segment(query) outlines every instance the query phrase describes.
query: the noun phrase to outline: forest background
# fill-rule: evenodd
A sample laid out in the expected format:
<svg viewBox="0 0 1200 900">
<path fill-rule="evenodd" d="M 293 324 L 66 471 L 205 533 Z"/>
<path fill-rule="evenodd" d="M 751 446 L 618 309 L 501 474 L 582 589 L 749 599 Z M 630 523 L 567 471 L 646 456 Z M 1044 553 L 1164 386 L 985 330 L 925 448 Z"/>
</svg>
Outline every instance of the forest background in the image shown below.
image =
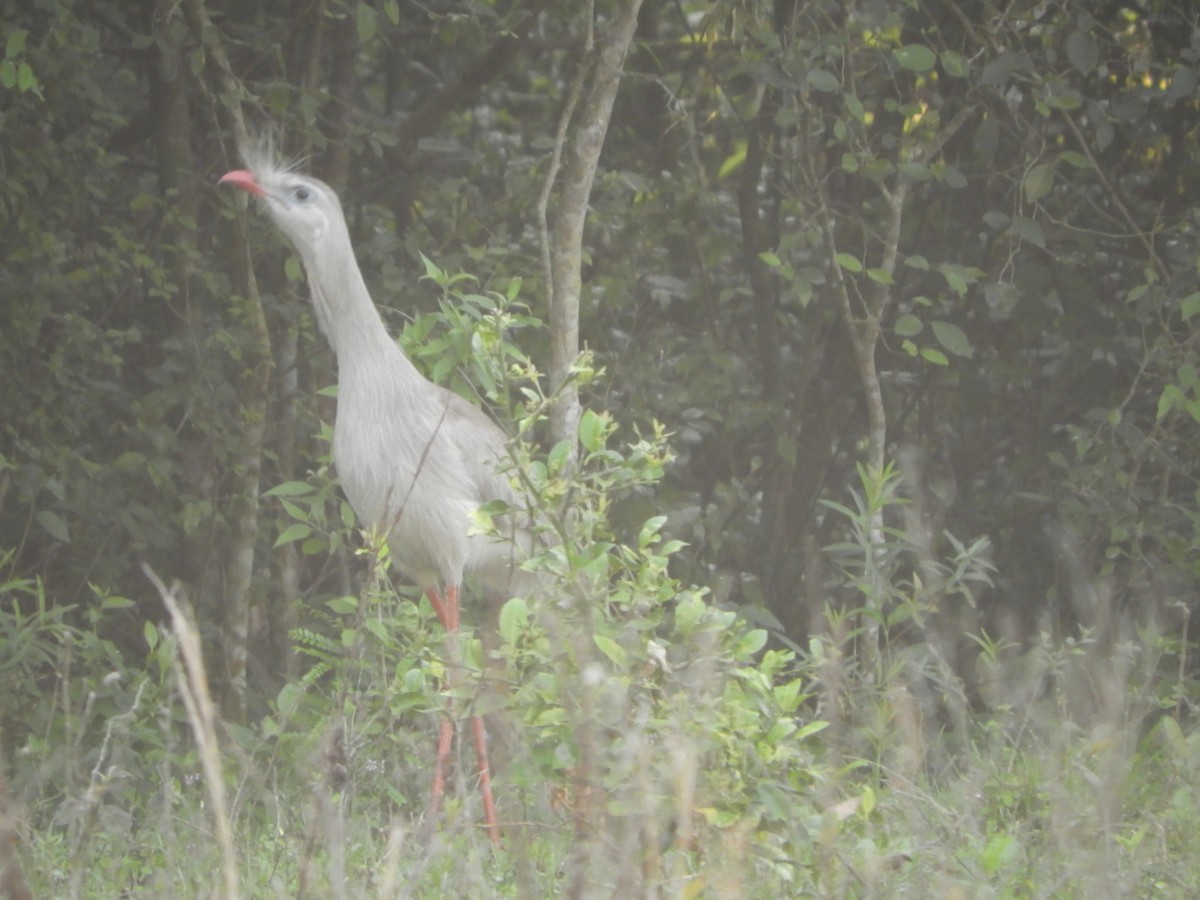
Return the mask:
<svg viewBox="0 0 1200 900">
<path fill-rule="evenodd" d="M 226 2 L 219 0 L 3 0 L 0 37 L 0 754 L 9 781 L 3 857 L 46 895 L 190 895 L 220 870 L 227 893 L 316 895 L 721 896 L 786 889 L 835 896 L 891 891 L 1170 896 L 1198 884 L 1200 737 L 1188 719 L 1197 695 L 1189 638 L 1200 566 L 1198 422 L 1200 14 L 1185 1 L 785 0 Z M 490 853 L 462 790 L 463 815 L 435 836 L 418 827 L 440 692 L 438 636 L 412 590 L 387 582 L 341 501 L 328 457 L 336 371 L 310 314 L 302 271 L 267 223 L 215 183 L 236 166 L 240 123 L 275 131 L 279 149 L 339 190 L 366 277 L 390 327 L 429 376 L 485 404 L 521 443 L 536 497 L 569 549 L 541 563 L 588 602 L 556 620 L 530 599 L 474 614 L 512 678 L 512 695 L 490 713 L 507 721 L 507 850 Z M 564 325 L 550 305 L 556 271 L 579 278 L 577 325 L 586 352 L 565 377 L 553 367 Z M 619 23 L 638 16 L 609 123 L 585 121 Z M 576 152 L 602 137 L 600 166 L 581 207 L 564 187 Z M 579 261 L 558 255 L 563 212 L 587 212 Z M 553 411 L 564 379 L 586 412 L 563 433 Z M 184 702 L 195 682 L 212 689 L 221 712 L 209 720 Z M 190 683 L 185 634 L 199 637 L 208 677 Z M 163 595 L 188 599 L 193 613 L 169 617 Z"/>
</svg>

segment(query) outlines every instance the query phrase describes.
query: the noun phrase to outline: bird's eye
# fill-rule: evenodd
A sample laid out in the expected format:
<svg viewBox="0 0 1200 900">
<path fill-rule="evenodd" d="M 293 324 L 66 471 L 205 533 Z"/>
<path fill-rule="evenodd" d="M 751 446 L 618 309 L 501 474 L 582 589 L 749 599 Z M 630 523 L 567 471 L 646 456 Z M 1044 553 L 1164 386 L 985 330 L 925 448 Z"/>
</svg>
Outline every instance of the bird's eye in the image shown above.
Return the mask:
<svg viewBox="0 0 1200 900">
<path fill-rule="evenodd" d="M 307 202 L 312 196 L 312 192 L 307 187 L 302 186 L 295 188 L 294 195 L 299 202 Z"/>
</svg>

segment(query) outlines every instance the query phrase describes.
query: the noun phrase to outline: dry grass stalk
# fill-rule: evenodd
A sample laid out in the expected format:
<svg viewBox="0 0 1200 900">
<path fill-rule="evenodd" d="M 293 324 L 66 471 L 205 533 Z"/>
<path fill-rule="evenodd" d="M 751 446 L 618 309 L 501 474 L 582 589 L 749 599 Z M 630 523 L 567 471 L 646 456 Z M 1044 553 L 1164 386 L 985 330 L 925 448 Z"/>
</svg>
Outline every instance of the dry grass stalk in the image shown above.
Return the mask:
<svg viewBox="0 0 1200 900">
<path fill-rule="evenodd" d="M 223 896 L 228 900 L 236 900 L 239 895 L 239 878 L 218 747 L 216 708 L 209 690 L 198 631 L 185 598 L 176 596 L 180 586 L 176 582 L 169 590 L 147 564 L 142 569 L 158 591 L 171 617 L 171 627 L 176 639 L 177 652 L 172 659 L 176 679 L 197 744 L 217 836 L 222 856 Z"/>
</svg>

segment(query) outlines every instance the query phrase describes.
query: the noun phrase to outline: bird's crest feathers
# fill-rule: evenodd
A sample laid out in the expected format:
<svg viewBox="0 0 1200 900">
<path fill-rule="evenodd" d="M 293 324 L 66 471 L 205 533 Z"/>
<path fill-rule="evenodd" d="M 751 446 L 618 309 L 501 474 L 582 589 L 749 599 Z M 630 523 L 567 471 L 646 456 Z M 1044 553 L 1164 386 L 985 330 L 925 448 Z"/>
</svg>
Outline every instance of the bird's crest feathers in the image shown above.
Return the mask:
<svg viewBox="0 0 1200 900">
<path fill-rule="evenodd" d="M 289 158 L 281 156 L 276 150 L 276 135 L 273 129 L 247 135 L 244 141 L 239 141 L 238 147 L 239 155 L 247 169 L 254 173 L 260 181 L 267 181 L 283 176 L 301 173 L 304 166 L 308 161 L 308 157 L 299 157 Z"/>
</svg>

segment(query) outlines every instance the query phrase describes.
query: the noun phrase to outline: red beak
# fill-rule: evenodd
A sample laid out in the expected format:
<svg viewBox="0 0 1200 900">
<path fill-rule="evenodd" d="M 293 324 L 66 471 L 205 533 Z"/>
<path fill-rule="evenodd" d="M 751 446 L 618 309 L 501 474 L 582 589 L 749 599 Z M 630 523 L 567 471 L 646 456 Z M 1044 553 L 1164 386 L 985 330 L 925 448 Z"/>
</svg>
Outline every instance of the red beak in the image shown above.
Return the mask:
<svg viewBox="0 0 1200 900">
<path fill-rule="evenodd" d="M 254 195 L 261 197 L 266 196 L 266 192 L 259 184 L 254 174 L 247 170 L 232 170 L 219 179 L 220 184 L 228 183 L 236 186 Z"/>
</svg>

